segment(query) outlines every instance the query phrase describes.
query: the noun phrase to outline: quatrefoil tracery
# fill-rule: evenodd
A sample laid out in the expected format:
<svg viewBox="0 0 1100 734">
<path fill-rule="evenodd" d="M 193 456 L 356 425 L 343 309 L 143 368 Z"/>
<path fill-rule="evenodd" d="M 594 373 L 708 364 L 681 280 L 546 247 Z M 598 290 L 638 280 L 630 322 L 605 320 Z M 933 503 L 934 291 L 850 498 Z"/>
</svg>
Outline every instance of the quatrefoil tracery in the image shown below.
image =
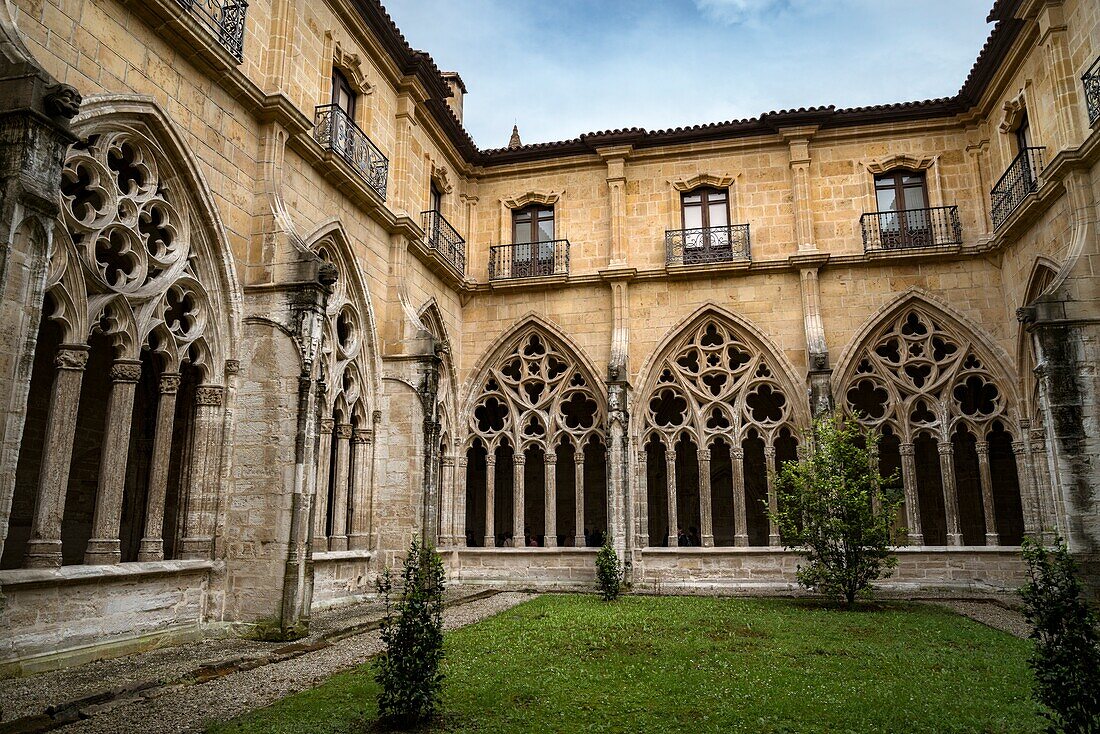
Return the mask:
<svg viewBox="0 0 1100 734">
<path fill-rule="evenodd" d="M 647 424 L 654 429 L 671 436 L 683 430 L 689 430 L 699 442 L 706 442 L 717 436 L 732 436 L 739 440 L 754 428 L 761 435 L 773 435 L 776 429 L 792 419 L 792 406 L 775 377 L 777 371 L 769 364 L 766 356 L 750 346 L 731 329 L 716 320 L 708 320 L 685 336 L 658 368 L 656 386 L 645 405 Z"/>
<path fill-rule="evenodd" d="M 947 330 L 938 319 L 916 309 L 909 309 L 881 329 L 859 356 L 855 371 L 844 392 L 847 409 L 870 425 L 890 425 L 908 440 L 919 430 L 933 430 L 940 440 L 946 440 L 960 421 L 969 425 L 972 430 L 981 434 L 995 418 L 1003 415 L 1006 409 L 1004 396 L 971 343 Z"/>
<path fill-rule="evenodd" d="M 512 346 L 489 370 L 471 417 L 471 431 L 491 445 L 505 435 L 517 446 L 536 445 L 546 448 L 557 444 L 562 433 L 567 434 L 578 447 L 593 433 L 602 433 L 602 416 L 600 404 L 574 360 L 538 331 L 529 331 L 514 339 Z"/>
</svg>

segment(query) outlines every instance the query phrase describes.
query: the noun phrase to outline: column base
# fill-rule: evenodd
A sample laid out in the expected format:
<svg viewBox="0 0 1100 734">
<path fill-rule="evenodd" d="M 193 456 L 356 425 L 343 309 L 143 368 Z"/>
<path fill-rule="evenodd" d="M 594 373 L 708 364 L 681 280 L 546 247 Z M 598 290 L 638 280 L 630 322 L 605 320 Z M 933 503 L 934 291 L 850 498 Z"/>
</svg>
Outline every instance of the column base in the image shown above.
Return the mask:
<svg viewBox="0 0 1100 734">
<path fill-rule="evenodd" d="M 483 540 L 483 547 L 490 548 L 495 547 L 495 537 L 491 536 L 485 536 Z"/>
<path fill-rule="evenodd" d="M 329 538 L 328 550 L 333 551 L 344 551 L 348 550 L 348 537 L 345 535 L 334 535 Z"/>
<path fill-rule="evenodd" d="M 59 568 L 62 564 L 62 542 L 58 540 L 29 540 L 27 546 L 24 563 L 25 568 Z"/>
<path fill-rule="evenodd" d="M 120 540 L 114 539 L 93 539 L 88 541 L 84 559 L 85 565 L 113 565 L 121 562 Z"/>
<path fill-rule="evenodd" d="M 987 533 L 985 536 L 985 546 L 999 546 L 1000 544 L 999 535 L 995 533 Z"/>
<path fill-rule="evenodd" d="M 574 539 L 573 546 L 579 548 L 587 547 L 587 544 L 583 536 L 579 536 Z"/>
<path fill-rule="evenodd" d="M 207 560 L 211 558 L 212 538 L 185 538 L 181 540 L 179 551 L 179 558 L 186 560 Z"/>
<path fill-rule="evenodd" d="M 164 560 L 163 549 L 163 541 L 158 538 L 142 538 L 140 545 L 137 560 L 143 562 Z"/>
<path fill-rule="evenodd" d="M 312 541 L 312 548 L 314 552 L 327 552 L 329 545 L 327 536 L 323 536 L 321 537 L 314 537 Z"/>
<path fill-rule="evenodd" d="M 947 544 L 950 546 L 963 546 L 963 538 L 961 534 L 948 533 L 947 538 Z"/>
<path fill-rule="evenodd" d="M 770 534 L 768 541 L 769 546 L 774 547 L 782 547 L 782 537 L 778 534 Z"/>
<path fill-rule="evenodd" d="M 353 534 L 348 537 L 349 547 L 352 550 L 368 550 L 370 546 L 370 536 L 367 534 Z"/>
<path fill-rule="evenodd" d="M 923 533 L 908 533 L 907 537 L 908 545 L 911 546 L 924 546 L 924 540 Z"/>
<path fill-rule="evenodd" d="M 747 534 L 736 534 L 734 540 L 734 547 L 749 547 L 749 540 Z"/>
<path fill-rule="evenodd" d="M 437 542 L 437 547 L 452 547 L 454 544 L 453 538 L 450 536 L 440 535 Z"/>
<path fill-rule="evenodd" d="M 554 548 L 558 547 L 557 540 L 557 536 L 553 536 L 546 535 L 544 538 L 544 546 L 548 548 Z"/>
<path fill-rule="evenodd" d="M 701 547 L 714 547 L 714 540 L 713 535 L 703 535 L 701 538 Z"/>
</svg>

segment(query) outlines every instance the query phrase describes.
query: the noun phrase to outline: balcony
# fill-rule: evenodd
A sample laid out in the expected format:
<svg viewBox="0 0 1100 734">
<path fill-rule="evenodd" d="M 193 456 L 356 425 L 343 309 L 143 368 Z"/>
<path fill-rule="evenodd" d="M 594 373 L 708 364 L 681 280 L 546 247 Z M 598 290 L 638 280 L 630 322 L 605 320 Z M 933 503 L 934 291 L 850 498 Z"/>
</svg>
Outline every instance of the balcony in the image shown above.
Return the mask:
<svg viewBox="0 0 1100 734">
<path fill-rule="evenodd" d="M 489 277 L 490 281 L 530 278 L 538 278 L 568 275 L 570 242 L 564 239 L 532 243 L 516 243 L 490 247 L 489 268 Z"/>
<path fill-rule="evenodd" d="M 941 207 L 896 211 L 866 213 L 862 215 L 860 221 L 865 252 L 962 245 L 962 235 L 957 206 Z"/>
<path fill-rule="evenodd" d="M 248 3 L 244 0 L 177 0 L 180 6 L 190 11 L 201 24 L 205 26 L 220 43 L 239 63 L 243 61 L 243 43 Z"/>
<path fill-rule="evenodd" d="M 717 227 L 671 230 L 665 231 L 666 265 L 693 265 L 728 262 L 751 259 L 749 224 L 738 224 Z"/>
<path fill-rule="evenodd" d="M 1022 150 L 1016 157 L 991 191 L 991 211 L 994 228 L 998 228 L 1027 196 L 1038 189 L 1038 178 L 1043 166 L 1042 156 L 1043 148 L 1029 147 Z"/>
<path fill-rule="evenodd" d="M 366 181 L 369 187 L 375 191 L 384 201 L 386 196 L 388 172 L 388 160 L 367 136 L 341 108 L 335 105 L 326 105 L 316 107 L 315 138 L 324 148 L 337 154 Z"/>
<path fill-rule="evenodd" d="M 1084 89 L 1086 105 L 1090 127 L 1095 127 L 1100 120 L 1100 59 L 1099 57 L 1082 77 Z"/>
<path fill-rule="evenodd" d="M 429 210 L 421 213 L 425 234 L 424 244 L 430 249 L 438 253 L 445 261 L 454 266 L 460 274 L 464 274 L 466 261 L 465 241 L 439 211 Z"/>
</svg>

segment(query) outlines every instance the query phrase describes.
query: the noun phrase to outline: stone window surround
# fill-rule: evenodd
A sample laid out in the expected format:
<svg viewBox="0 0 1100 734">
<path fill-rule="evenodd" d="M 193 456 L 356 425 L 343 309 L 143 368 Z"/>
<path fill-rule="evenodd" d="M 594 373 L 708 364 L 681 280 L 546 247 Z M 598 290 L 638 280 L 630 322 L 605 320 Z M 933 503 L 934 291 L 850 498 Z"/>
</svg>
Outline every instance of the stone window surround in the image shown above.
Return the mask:
<svg viewBox="0 0 1100 734">
<path fill-rule="evenodd" d="M 553 207 L 555 216 L 555 239 L 568 239 L 560 214 L 562 207 L 559 206 L 565 194 L 564 190 L 557 191 L 549 190 L 531 190 L 509 197 L 504 197 L 500 199 L 498 230 L 499 234 L 499 244 L 512 244 L 512 212 L 533 204 Z"/>
<path fill-rule="evenodd" d="M 372 106 L 366 103 L 374 88 L 367 78 L 361 56 L 351 51 L 339 40 L 334 37 L 333 30 L 325 31 L 323 43 L 325 47 L 323 59 L 331 59 L 331 66 L 320 70 L 322 78 L 318 87 L 320 93 L 317 104 L 322 106 L 332 103 L 333 71 L 340 71 L 356 96 L 356 100 L 353 121 L 366 132 L 370 127 Z"/>
<path fill-rule="evenodd" d="M 909 154 L 903 153 L 880 158 L 859 161 L 864 170 L 865 194 L 864 213 L 878 212 L 875 177 L 899 170 L 911 170 L 924 175 L 928 209 L 945 206 L 943 191 L 938 163 L 939 154 Z"/>
<path fill-rule="evenodd" d="M 684 228 L 682 217 L 682 194 L 704 187 L 727 190 L 727 205 L 730 224 L 742 223 L 739 191 L 739 187 L 735 185 L 741 174 L 721 174 L 702 172 L 690 177 L 682 177 L 668 181 L 669 188 L 668 192 L 670 204 L 666 230 L 678 230 Z"/>
</svg>

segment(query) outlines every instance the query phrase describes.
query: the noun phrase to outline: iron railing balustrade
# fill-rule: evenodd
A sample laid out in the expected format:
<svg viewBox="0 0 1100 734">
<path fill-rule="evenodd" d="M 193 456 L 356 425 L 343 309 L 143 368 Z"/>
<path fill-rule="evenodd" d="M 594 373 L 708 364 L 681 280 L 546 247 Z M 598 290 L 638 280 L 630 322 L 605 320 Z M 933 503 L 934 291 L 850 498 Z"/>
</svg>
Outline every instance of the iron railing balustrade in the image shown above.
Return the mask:
<svg viewBox="0 0 1100 734">
<path fill-rule="evenodd" d="M 239 63 L 243 61 L 243 49 L 245 26 L 248 3 L 244 0 L 177 0 L 180 6 L 192 12 L 195 16 L 232 55 Z"/>
<path fill-rule="evenodd" d="M 962 234 L 957 205 L 909 210 L 864 213 L 860 220 L 865 252 L 958 245 L 962 245 Z"/>
<path fill-rule="evenodd" d="M 665 232 L 666 252 L 666 264 L 671 265 L 689 265 L 728 262 L 736 260 L 747 259 L 751 257 L 749 224 L 736 224 L 722 226 L 674 230 L 669 230 Z"/>
<path fill-rule="evenodd" d="M 991 212 L 994 228 L 998 228 L 1027 196 L 1038 189 L 1038 178 L 1043 166 L 1042 154 L 1044 149 L 1040 147 L 1027 147 L 1020 151 L 991 191 Z"/>
<path fill-rule="evenodd" d="M 466 261 L 465 240 L 441 213 L 435 210 L 429 210 L 421 213 L 425 234 L 424 243 L 431 249 L 439 252 L 442 257 L 456 267 L 459 272 L 464 274 Z"/>
<path fill-rule="evenodd" d="M 568 274 L 569 269 L 570 244 L 567 238 L 533 243 L 514 243 L 490 247 L 489 268 L 489 277 L 491 281 L 497 280 L 542 277 Z"/>
<path fill-rule="evenodd" d="M 317 106 L 314 134 L 317 141 L 324 147 L 340 155 L 366 182 L 384 201 L 386 197 L 389 160 L 339 105 L 330 105 Z"/>
</svg>

